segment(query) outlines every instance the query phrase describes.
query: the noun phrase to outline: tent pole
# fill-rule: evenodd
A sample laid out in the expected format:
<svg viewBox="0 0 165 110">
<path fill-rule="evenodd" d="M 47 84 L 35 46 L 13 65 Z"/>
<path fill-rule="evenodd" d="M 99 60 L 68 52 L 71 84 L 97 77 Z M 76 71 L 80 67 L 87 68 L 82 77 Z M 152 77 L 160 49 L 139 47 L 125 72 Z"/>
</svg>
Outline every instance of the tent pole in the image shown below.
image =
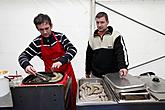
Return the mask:
<svg viewBox="0 0 165 110">
<path fill-rule="evenodd" d="M 91 17 L 90 18 L 90 35 L 93 35 L 93 33 L 95 29 L 95 21 L 94 23 L 95 19 L 95 12 L 96 8 L 95 10 L 96 6 L 96 3 L 95 5 L 96 0 L 91 0 L 91 8 L 90 13 Z"/>
</svg>

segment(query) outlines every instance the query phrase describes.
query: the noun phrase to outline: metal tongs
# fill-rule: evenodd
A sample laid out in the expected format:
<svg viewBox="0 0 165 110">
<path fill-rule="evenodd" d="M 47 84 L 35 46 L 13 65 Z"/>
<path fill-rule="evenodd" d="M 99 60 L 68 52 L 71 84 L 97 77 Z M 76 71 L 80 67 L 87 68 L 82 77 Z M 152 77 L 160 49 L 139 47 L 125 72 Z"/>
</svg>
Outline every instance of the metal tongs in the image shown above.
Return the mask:
<svg viewBox="0 0 165 110">
<path fill-rule="evenodd" d="M 36 76 L 40 77 L 42 80 L 43 80 L 47 82 L 51 80 L 52 78 L 50 76 L 42 74 L 38 72 L 37 71 Z"/>
</svg>

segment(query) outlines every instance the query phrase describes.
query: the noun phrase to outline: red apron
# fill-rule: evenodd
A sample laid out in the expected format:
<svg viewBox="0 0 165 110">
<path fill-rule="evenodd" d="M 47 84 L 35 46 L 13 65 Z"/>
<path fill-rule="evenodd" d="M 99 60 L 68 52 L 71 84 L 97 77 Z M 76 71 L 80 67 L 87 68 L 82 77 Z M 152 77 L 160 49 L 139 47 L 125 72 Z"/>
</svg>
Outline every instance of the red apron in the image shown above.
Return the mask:
<svg viewBox="0 0 165 110">
<path fill-rule="evenodd" d="M 53 47 L 47 47 L 43 46 L 43 37 L 41 37 L 41 53 L 43 61 L 44 61 L 45 69 L 46 72 L 50 72 L 51 70 L 52 64 L 54 63 L 54 59 L 58 60 L 58 58 L 59 58 L 65 54 L 65 51 L 61 44 L 58 40 L 56 36 L 55 36 L 53 32 L 53 35 L 57 42 Z M 66 74 L 70 77 L 72 78 L 72 83 L 71 87 L 72 85 L 71 94 L 73 95 L 72 98 L 73 96 L 72 102 L 73 100 L 72 105 L 72 110 L 76 110 L 76 98 L 77 88 L 77 84 L 73 69 L 71 63 L 72 62 L 69 62 L 63 65 L 58 69 L 56 70 L 59 71 L 60 71 Z"/>
</svg>

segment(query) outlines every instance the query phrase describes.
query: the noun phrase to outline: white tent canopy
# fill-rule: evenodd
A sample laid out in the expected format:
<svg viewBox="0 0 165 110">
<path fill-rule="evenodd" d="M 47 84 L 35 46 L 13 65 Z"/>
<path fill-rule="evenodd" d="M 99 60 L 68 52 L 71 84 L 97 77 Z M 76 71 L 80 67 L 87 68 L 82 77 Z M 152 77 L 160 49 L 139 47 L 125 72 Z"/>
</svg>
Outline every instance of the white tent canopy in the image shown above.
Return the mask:
<svg viewBox="0 0 165 110">
<path fill-rule="evenodd" d="M 164 9 L 165 7 L 165 1 L 161 0 L 97 0 L 99 1 L 91 0 L 9 0 L 0 0 L 0 11 L 1 15 L 0 20 L 0 30 L 1 34 L 0 47 L 0 69 L 4 69 L 9 70 L 12 74 L 16 71 L 21 74 L 25 74 L 24 70 L 19 66 L 18 61 L 18 57 L 20 54 L 39 33 L 36 29 L 33 23 L 33 19 L 37 14 L 41 13 L 45 13 L 49 15 L 52 19 L 53 25 L 53 30 L 56 31 L 63 32 L 75 46 L 77 48 L 78 52 L 72 62 L 77 78 L 84 77 L 85 69 L 85 56 L 88 38 L 91 35 L 95 28 L 94 23 L 95 25 L 94 17 L 97 12 L 101 11 L 105 11 L 109 15 L 110 23 L 113 27 L 121 33 L 124 38 L 128 52 L 130 65 L 129 64 L 129 68 L 133 67 L 163 56 L 165 55 L 165 49 L 163 48 L 165 45 L 165 36 L 152 30 L 147 28 L 132 21 L 97 4 L 99 3 L 116 11 L 136 20 L 161 32 L 165 32 L 165 21 L 164 23 L 165 15 Z M 137 75 L 144 72 L 149 71 L 153 71 L 159 76 L 163 78 L 165 76 L 164 72 L 165 58 L 162 58 L 130 70 L 130 74 Z M 39 58 L 35 57 L 31 62 L 38 71 L 44 71 L 43 62 Z"/>
</svg>

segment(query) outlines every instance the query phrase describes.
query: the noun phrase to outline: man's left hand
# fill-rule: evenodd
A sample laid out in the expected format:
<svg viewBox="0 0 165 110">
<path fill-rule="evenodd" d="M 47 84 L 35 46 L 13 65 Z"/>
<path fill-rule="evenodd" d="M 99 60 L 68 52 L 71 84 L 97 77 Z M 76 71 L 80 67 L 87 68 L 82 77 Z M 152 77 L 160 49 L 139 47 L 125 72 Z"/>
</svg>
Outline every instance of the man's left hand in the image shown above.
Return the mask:
<svg viewBox="0 0 165 110">
<path fill-rule="evenodd" d="M 52 71 L 54 71 L 56 69 L 61 68 L 59 67 L 63 64 L 62 63 L 58 61 L 58 62 L 53 63 L 52 67 Z"/>
<path fill-rule="evenodd" d="M 122 68 L 122 70 L 121 68 L 119 72 L 121 76 L 126 76 L 128 74 L 128 70 L 124 68 Z"/>
</svg>

